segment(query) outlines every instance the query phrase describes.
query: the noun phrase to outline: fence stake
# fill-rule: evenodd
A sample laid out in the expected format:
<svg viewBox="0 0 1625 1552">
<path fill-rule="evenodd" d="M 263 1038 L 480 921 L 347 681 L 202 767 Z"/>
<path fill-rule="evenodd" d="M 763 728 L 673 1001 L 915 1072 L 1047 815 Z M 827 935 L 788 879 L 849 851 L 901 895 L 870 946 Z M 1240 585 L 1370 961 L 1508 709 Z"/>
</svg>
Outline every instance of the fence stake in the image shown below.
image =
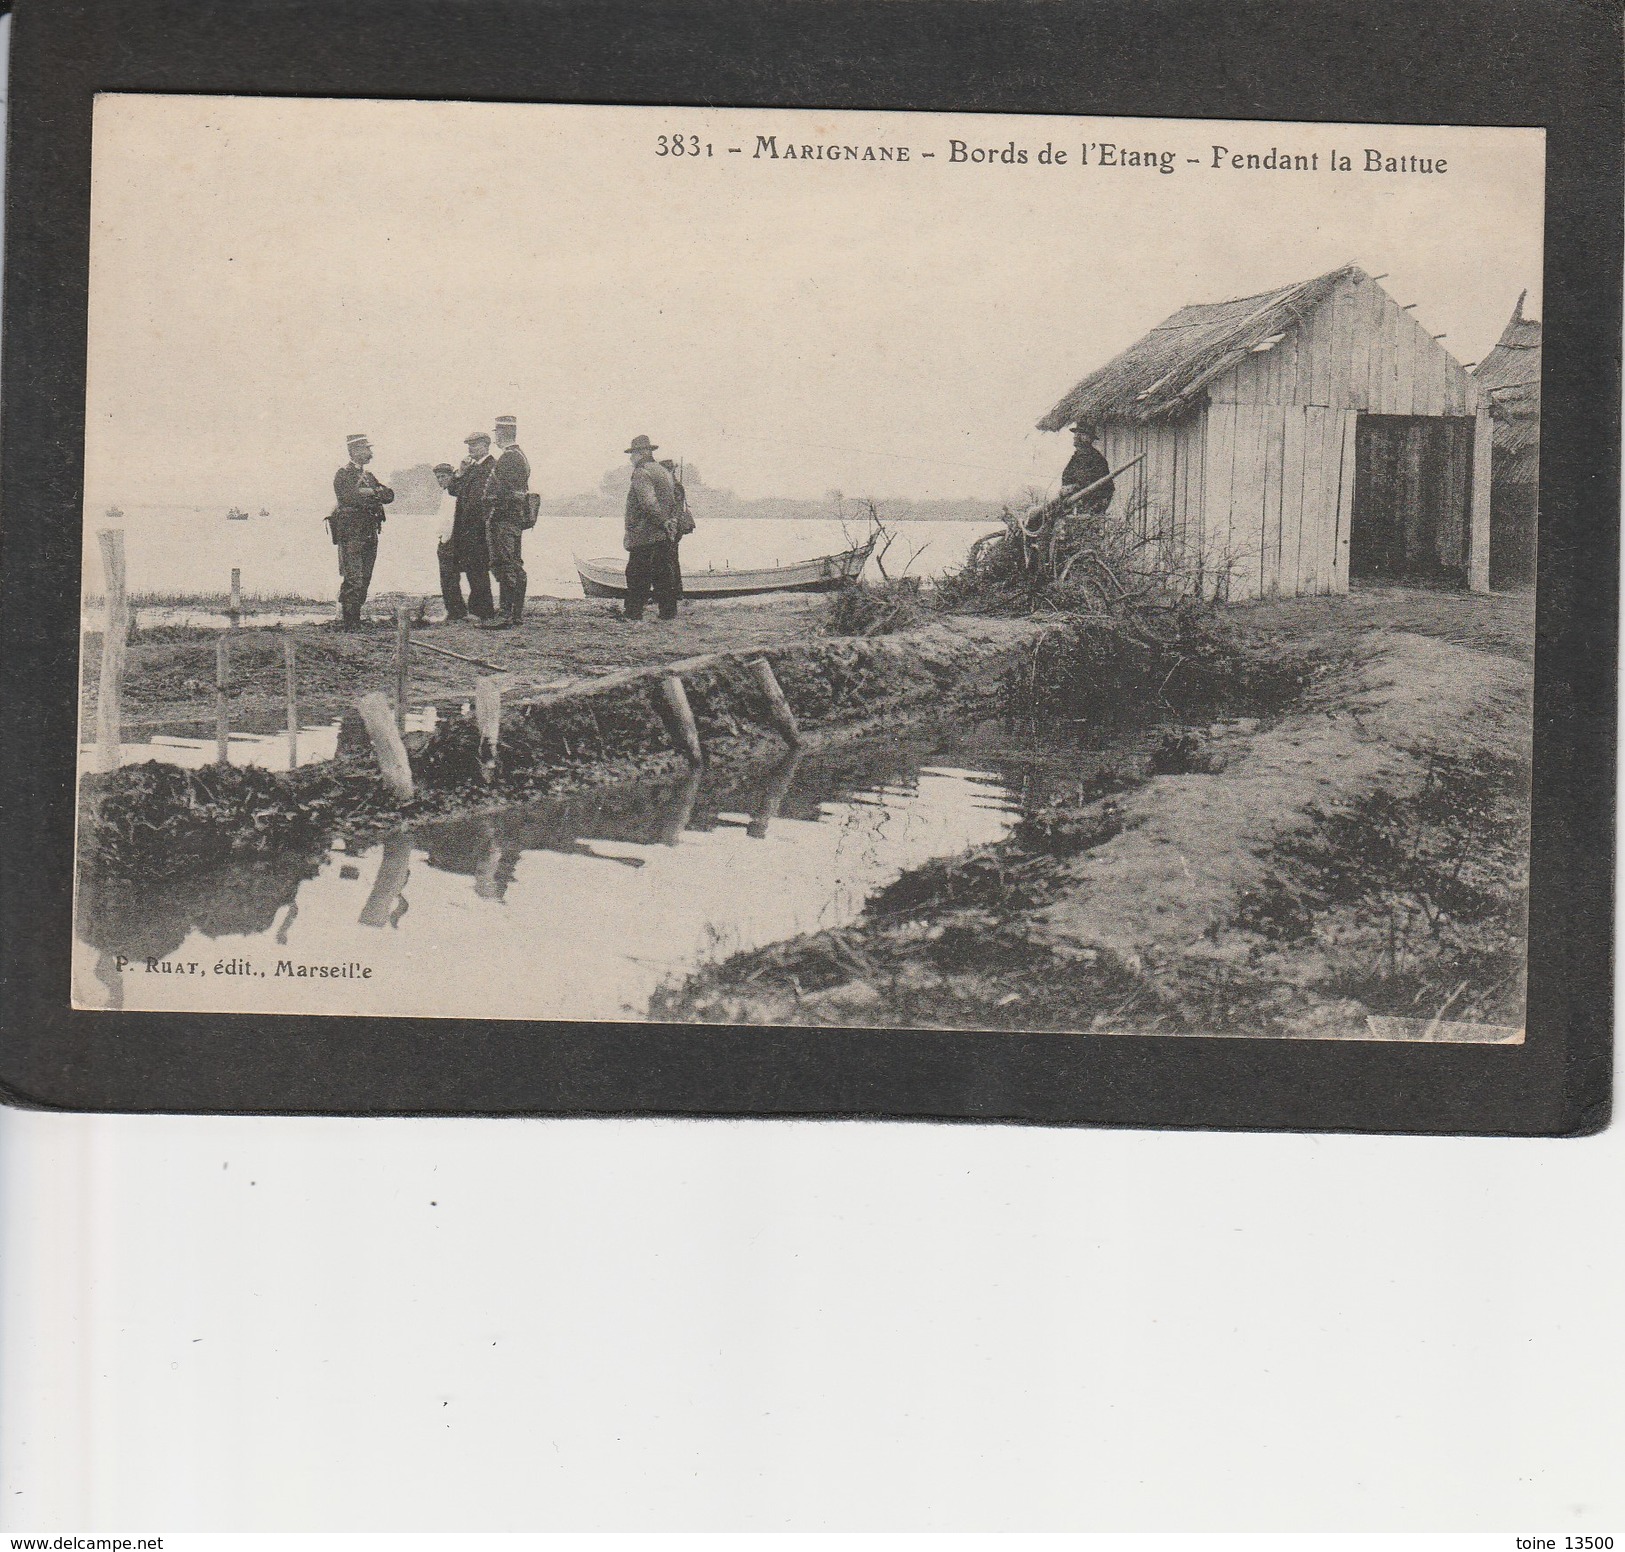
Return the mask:
<svg viewBox="0 0 1625 1552">
<path fill-rule="evenodd" d="M 290 772 L 298 768 L 298 736 L 299 726 L 297 692 L 296 651 L 294 638 L 291 633 L 284 633 L 283 644 L 285 671 L 288 763 Z"/>
<path fill-rule="evenodd" d="M 698 766 L 703 763 L 703 751 L 695 719 L 681 677 L 669 675 L 662 680 L 662 692 L 676 722 L 678 737 L 675 741 L 692 765 Z"/>
<path fill-rule="evenodd" d="M 413 795 L 413 780 L 408 755 L 392 716 L 387 698 L 382 693 L 374 691 L 359 697 L 356 704 L 371 739 L 383 778 L 394 796 L 401 801 L 410 800 Z"/>
<path fill-rule="evenodd" d="M 229 655 L 228 641 L 225 633 L 221 633 L 216 640 L 216 763 L 224 765 L 229 763 L 228 745 L 229 730 L 228 690 L 230 682 Z"/>
<path fill-rule="evenodd" d="M 240 568 L 233 567 L 231 573 L 229 604 L 230 627 L 234 630 L 239 628 L 242 609 L 241 584 L 241 575 Z"/>
<path fill-rule="evenodd" d="M 410 630 L 410 616 L 405 604 L 396 604 L 396 651 L 395 722 L 397 731 L 404 734 L 409 687 Z"/>
<path fill-rule="evenodd" d="M 128 636 L 124 534 L 122 530 L 101 530 L 98 535 L 103 563 L 105 584 L 105 611 L 98 697 L 96 768 L 105 774 L 117 770 L 121 760 L 122 692 Z"/>
<path fill-rule="evenodd" d="M 502 694 L 500 679 L 483 676 L 476 680 L 474 709 L 480 744 L 480 756 L 488 782 L 494 775 L 499 744 Z"/>
<path fill-rule="evenodd" d="M 793 746 L 800 743 L 801 737 L 797 720 L 775 676 L 770 663 L 765 657 L 752 660 L 749 666 L 768 702 L 772 721 L 786 741 Z"/>
</svg>

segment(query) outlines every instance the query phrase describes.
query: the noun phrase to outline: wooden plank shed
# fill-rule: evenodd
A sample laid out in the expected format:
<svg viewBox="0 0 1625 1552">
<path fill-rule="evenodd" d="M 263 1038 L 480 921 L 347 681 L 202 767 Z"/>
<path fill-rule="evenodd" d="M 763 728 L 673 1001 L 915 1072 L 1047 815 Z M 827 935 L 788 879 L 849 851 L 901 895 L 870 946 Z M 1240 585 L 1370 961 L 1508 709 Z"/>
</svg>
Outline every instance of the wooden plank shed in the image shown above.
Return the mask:
<svg viewBox="0 0 1625 1552">
<path fill-rule="evenodd" d="M 1447 579 L 1484 592 L 1489 586 L 1491 432 L 1487 407 L 1464 368 L 1363 270 L 1352 265 L 1254 297 L 1183 307 L 1125 352 L 1077 384 L 1038 424 L 1045 431 L 1088 425 L 1113 468 L 1143 453 L 1144 460 L 1118 484 L 1111 510 L 1132 517 L 1172 566 L 1199 580 L 1205 595 L 1231 599 L 1347 592 L 1350 577 Z"/>
</svg>

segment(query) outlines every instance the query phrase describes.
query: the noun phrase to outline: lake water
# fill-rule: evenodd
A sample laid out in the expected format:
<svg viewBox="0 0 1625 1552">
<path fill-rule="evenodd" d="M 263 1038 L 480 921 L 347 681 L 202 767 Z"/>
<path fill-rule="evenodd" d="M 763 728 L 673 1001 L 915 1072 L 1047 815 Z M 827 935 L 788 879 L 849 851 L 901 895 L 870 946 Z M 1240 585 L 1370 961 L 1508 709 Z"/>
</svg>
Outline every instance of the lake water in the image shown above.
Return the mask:
<svg viewBox="0 0 1625 1552">
<path fill-rule="evenodd" d="M 137 593 L 226 593 L 233 567 L 241 570 L 244 595 L 294 594 L 317 598 L 337 596 L 337 557 L 323 521 L 326 506 L 230 522 L 217 509 L 133 506 L 119 520 L 89 513 L 84 573 L 85 592 L 98 595 L 104 585 L 95 531 L 112 525 L 124 529 L 128 588 Z M 862 521 L 702 521 L 682 548 L 684 572 L 780 564 L 840 551 L 862 541 L 867 531 Z M 551 518 L 544 515 L 523 541 L 531 595 L 577 598 L 583 596 L 571 557 L 623 556 L 621 517 Z M 437 517 L 395 515 L 384 525 L 374 577 L 374 591 L 438 596 Z M 990 523 L 908 522 L 897 524 L 898 538 L 886 560 L 887 572 L 930 576 L 960 563 L 974 540 L 998 527 L 997 516 Z"/>
</svg>

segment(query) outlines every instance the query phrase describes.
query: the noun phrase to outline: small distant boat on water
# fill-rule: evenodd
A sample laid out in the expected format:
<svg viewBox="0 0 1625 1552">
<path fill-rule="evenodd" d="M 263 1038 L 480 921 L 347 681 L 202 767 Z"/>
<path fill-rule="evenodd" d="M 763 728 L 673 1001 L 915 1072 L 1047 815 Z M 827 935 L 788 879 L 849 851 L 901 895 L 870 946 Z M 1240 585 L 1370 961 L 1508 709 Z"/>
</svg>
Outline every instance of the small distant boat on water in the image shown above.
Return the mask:
<svg viewBox="0 0 1625 1552">
<path fill-rule="evenodd" d="M 249 513 L 245 510 L 233 506 L 226 515 L 227 520 L 238 521 L 245 521 L 249 519 Z"/>
<path fill-rule="evenodd" d="M 109 507 L 106 512 L 106 518 L 116 520 L 124 519 L 125 513 L 115 505 Z"/>
<path fill-rule="evenodd" d="M 786 592 L 817 593 L 836 591 L 857 581 L 874 547 L 876 538 L 872 534 L 866 542 L 848 550 L 786 565 L 755 569 L 684 571 L 682 582 L 683 596 L 690 599 L 737 597 Z M 624 559 L 609 558 L 585 560 L 573 557 L 586 598 L 625 598 L 627 589 Z"/>
<path fill-rule="evenodd" d="M 262 506 L 258 515 L 265 518 L 270 516 L 269 510 Z"/>
</svg>

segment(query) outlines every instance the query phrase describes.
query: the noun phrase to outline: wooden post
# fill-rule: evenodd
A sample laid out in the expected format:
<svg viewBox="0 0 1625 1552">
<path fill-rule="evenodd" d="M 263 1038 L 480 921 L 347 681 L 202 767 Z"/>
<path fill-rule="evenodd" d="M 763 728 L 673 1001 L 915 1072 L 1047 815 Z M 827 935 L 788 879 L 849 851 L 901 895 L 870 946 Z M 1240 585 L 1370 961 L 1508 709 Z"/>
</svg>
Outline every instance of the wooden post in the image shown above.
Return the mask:
<svg viewBox="0 0 1625 1552">
<path fill-rule="evenodd" d="M 292 632 L 285 632 L 283 638 L 285 673 L 288 761 L 289 771 L 295 770 L 298 765 L 298 735 L 299 727 L 297 694 L 296 649 Z"/>
<path fill-rule="evenodd" d="M 774 725 L 789 744 L 793 746 L 800 743 L 801 737 L 797 720 L 775 676 L 770 663 L 766 658 L 759 658 L 750 662 L 749 666 L 769 704 L 770 715 Z"/>
<path fill-rule="evenodd" d="M 98 700 L 96 768 L 105 774 L 119 769 L 121 757 L 122 691 L 128 639 L 128 614 L 123 530 L 101 530 L 98 535 L 104 571 L 105 606 Z"/>
<path fill-rule="evenodd" d="M 383 778 L 393 794 L 403 802 L 413 797 L 413 780 L 408 755 L 391 712 L 387 698 L 380 692 L 370 692 L 358 698 L 356 705 L 371 739 Z"/>
<path fill-rule="evenodd" d="M 499 742 L 502 698 L 501 681 L 495 678 L 482 676 L 476 680 L 474 709 L 480 744 L 480 756 L 488 782 L 494 776 Z"/>
<path fill-rule="evenodd" d="M 239 628 L 242 608 L 240 568 L 233 567 L 231 571 L 229 602 L 230 627 L 234 630 Z"/>
<path fill-rule="evenodd" d="M 1471 591 L 1485 593 L 1490 591 L 1490 557 L 1493 426 L 1487 402 L 1480 402 L 1475 414 L 1470 513 L 1470 539 L 1468 559 L 1468 584 Z"/>
<path fill-rule="evenodd" d="M 662 680 L 662 692 L 676 724 L 677 737 L 673 740 L 692 764 L 697 766 L 703 763 L 703 751 L 695 719 L 681 677 L 669 675 Z"/>
<path fill-rule="evenodd" d="M 404 733 L 409 687 L 410 633 L 411 628 L 409 611 L 403 603 L 396 606 L 396 649 L 395 722 L 397 731 Z"/>
<path fill-rule="evenodd" d="M 222 765 L 229 764 L 229 721 L 228 692 L 230 681 L 229 655 L 227 637 L 224 632 L 217 636 L 216 649 L 216 762 Z"/>
</svg>

